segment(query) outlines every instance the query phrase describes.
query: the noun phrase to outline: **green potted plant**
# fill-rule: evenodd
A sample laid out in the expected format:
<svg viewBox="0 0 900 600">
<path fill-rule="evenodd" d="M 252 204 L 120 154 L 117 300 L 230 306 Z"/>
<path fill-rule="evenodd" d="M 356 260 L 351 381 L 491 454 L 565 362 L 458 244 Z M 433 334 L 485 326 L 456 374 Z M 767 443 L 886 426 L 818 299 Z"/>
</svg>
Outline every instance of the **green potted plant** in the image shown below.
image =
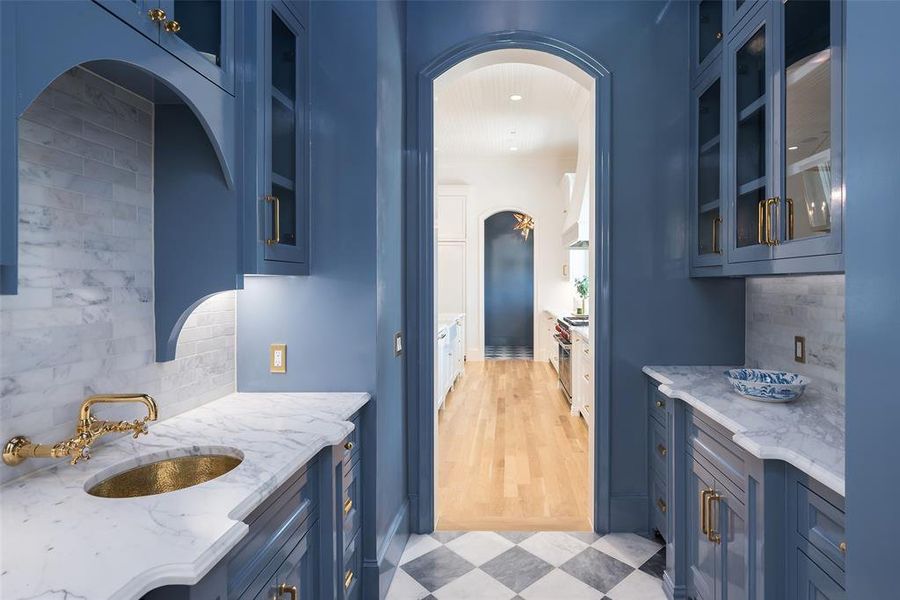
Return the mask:
<svg viewBox="0 0 900 600">
<path fill-rule="evenodd" d="M 577 309 L 577 314 L 586 314 L 586 303 L 589 293 L 589 278 L 585 276 L 576 279 L 574 283 L 576 292 L 581 299 L 581 308 Z"/>
</svg>

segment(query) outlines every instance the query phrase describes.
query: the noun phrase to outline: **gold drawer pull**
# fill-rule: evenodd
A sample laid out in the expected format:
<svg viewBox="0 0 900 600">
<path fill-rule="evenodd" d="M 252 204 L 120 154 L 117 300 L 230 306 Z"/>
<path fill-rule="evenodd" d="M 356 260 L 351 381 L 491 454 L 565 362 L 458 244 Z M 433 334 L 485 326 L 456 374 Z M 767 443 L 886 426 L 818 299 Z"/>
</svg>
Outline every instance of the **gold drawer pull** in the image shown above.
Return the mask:
<svg viewBox="0 0 900 600">
<path fill-rule="evenodd" d="M 656 502 L 657 506 L 662 513 L 666 513 L 667 509 L 667 505 L 665 501 L 661 498 L 658 498 Z"/>
<path fill-rule="evenodd" d="M 701 513 L 700 517 L 701 525 L 701 531 L 704 535 L 708 535 L 707 500 L 707 496 L 714 492 L 711 490 L 705 489 L 700 492 L 700 503 Z"/>
<path fill-rule="evenodd" d="M 765 207 L 768 200 L 759 200 L 757 209 L 758 221 L 758 243 L 761 244 L 765 243 L 768 245 L 767 237 L 764 242 L 764 234 L 766 223 L 766 214 Z"/>
<path fill-rule="evenodd" d="M 354 445 L 352 441 L 348 441 L 344 444 L 344 448 L 347 450 L 353 450 L 351 449 L 355 446 Z"/>
<path fill-rule="evenodd" d="M 353 581 L 354 577 L 352 570 L 348 570 L 344 577 L 344 589 L 347 590 L 349 589 Z"/>
<path fill-rule="evenodd" d="M 279 244 L 281 240 L 280 237 L 280 201 L 278 197 L 273 195 L 266 195 L 263 199 L 264 201 L 273 205 L 273 238 L 266 239 L 266 245 L 272 245 Z"/>
<path fill-rule="evenodd" d="M 721 534 L 714 529 L 715 521 L 713 514 L 712 502 L 718 502 L 722 499 L 722 495 L 710 489 L 707 499 L 708 506 L 706 512 L 708 520 L 707 529 L 707 539 L 711 542 L 717 544 L 721 543 Z"/>
<path fill-rule="evenodd" d="M 343 511 L 344 515 L 346 515 L 352 510 L 353 504 L 352 499 L 348 498 L 344 503 L 343 507 Z"/>
<path fill-rule="evenodd" d="M 719 226 L 722 220 L 721 217 L 718 216 L 713 219 L 712 224 L 712 252 L 716 254 L 721 254 L 721 250 L 719 242 Z"/>
<path fill-rule="evenodd" d="M 659 408 L 664 408 L 665 406 L 665 404 L 664 400 L 660 399 L 657 399 L 656 402 L 656 407 Z"/>
<path fill-rule="evenodd" d="M 839 543 L 838 547 L 840 551 L 842 554 L 846 554 L 847 548 L 847 542 L 843 541 Z"/>
<path fill-rule="evenodd" d="M 156 22 L 161 22 L 165 20 L 167 15 L 163 9 L 157 8 L 149 9 L 147 14 L 151 21 Z"/>
<path fill-rule="evenodd" d="M 278 586 L 277 591 L 277 595 L 281 596 L 285 594 L 290 594 L 290 600 L 298 600 L 298 590 L 296 586 L 289 585 L 285 583 L 283 583 Z"/>
<path fill-rule="evenodd" d="M 667 455 L 667 449 L 664 445 L 660 444 L 657 445 L 657 450 L 660 455 L 664 457 Z"/>
<path fill-rule="evenodd" d="M 181 26 L 179 22 L 175 20 L 169 20 L 165 22 L 164 27 L 165 31 L 169 33 L 177 33 L 181 31 Z"/>
</svg>

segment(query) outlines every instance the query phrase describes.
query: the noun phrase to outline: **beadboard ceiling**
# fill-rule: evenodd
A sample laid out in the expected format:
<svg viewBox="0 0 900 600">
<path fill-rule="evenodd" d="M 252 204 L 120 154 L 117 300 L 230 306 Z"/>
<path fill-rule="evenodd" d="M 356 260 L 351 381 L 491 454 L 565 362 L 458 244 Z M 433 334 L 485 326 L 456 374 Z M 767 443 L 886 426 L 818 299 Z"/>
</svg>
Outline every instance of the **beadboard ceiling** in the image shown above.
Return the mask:
<svg viewBox="0 0 900 600">
<path fill-rule="evenodd" d="M 588 90 L 566 74 L 544 66 L 519 62 L 504 62 L 479 67 L 455 77 L 440 77 L 435 84 L 435 144 L 437 160 L 470 157 L 488 158 L 510 156 L 576 156 L 578 138 L 576 122 L 590 96 Z M 520 102 L 509 100 L 512 94 L 522 95 Z M 509 149 L 514 146 L 519 150 L 514 152 Z"/>
</svg>

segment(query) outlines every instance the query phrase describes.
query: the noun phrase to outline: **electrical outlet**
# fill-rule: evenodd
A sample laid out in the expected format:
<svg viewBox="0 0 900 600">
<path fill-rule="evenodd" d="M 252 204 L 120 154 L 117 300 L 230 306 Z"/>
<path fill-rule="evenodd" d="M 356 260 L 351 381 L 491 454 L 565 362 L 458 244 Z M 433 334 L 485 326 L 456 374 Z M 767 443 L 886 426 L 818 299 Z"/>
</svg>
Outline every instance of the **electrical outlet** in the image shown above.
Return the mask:
<svg viewBox="0 0 900 600">
<path fill-rule="evenodd" d="M 794 358 L 795 362 L 802 363 L 806 363 L 806 358 L 805 337 L 801 336 L 795 336 L 794 341 Z"/>
<path fill-rule="evenodd" d="M 281 374 L 286 373 L 286 344 L 281 343 L 279 344 L 270 344 L 270 352 L 269 361 L 270 373 L 277 373 Z"/>
<path fill-rule="evenodd" d="M 400 356 L 403 352 L 403 341 L 402 332 L 397 332 L 394 336 L 394 352 L 395 356 Z"/>
</svg>

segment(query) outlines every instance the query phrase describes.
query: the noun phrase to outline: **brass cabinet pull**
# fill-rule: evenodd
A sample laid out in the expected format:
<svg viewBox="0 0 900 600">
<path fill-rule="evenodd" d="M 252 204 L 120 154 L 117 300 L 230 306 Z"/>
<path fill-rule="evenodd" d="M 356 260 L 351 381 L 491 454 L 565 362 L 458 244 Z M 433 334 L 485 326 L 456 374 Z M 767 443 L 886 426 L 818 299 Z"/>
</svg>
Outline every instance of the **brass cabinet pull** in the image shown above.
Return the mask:
<svg viewBox="0 0 900 600">
<path fill-rule="evenodd" d="M 766 223 L 766 215 L 765 206 L 768 200 L 760 200 L 758 204 L 758 244 L 768 243 L 764 239 L 764 234 Z"/>
<path fill-rule="evenodd" d="M 721 217 L 718 216 L 713 219 L 712 224 L 712 252 L 716 254 L 721 254 L 721 251 L 719 239 L 719 227 L 722 221 Z"/>
<path fill-rule="evenodd" d="M 666 513 L 667 509 L 667 505 L 665 501 L 661 498 L 658 498 L 656 502 L 657 506 L 662 513 Z"/>
<path fill-rule="evenodd" d="M 348 570 L 345 574 L 344 579 L 344 590 L 348 590 L 350 587 L 354 578 L 354 574 L 353 574 L 352 570 Z"/>
<path fill-rule="evenodd" d="M 709 532 L 708 527 L 708 522 L 707 509 L 708 511 L 707 499 L 708 495 L 712 494 L 714 490 L 707 489 L 702 490 L 700 495 L 701 515 L 701 531 L 704 535 L 708 535 Z"/>
<path fill-rule="evenodd" d="M 344 448 L 347 450 L 353 450 L 351 449 L 355 446 L 354 445 L 352 441 L 348 441 L 344 444 Z"/>
<path fill-rule="evenodd" d="M 280 201 L 278 197 L 273 195 L 266 195 L 263 199 L 264 201 L 273 205 L 273 231 L 274 237 L 266 239 L 266 245 L 274 245 L 280 243 Z"/>
<path fill-rule="evenodd" d="M 281 596 L 285 594 L 289 594 L 291 600 L 298 600 L 298 590 L 296 586 L 285 584 L 287 583 L 283 583 L 278 586 L 277 591 L 277 595 Z"/>
<path fill-rule="evenodd" d="M 148 10 L 147 14 L 151 21 L 156 22 L 161 22 L 165 20 L 167 15 L 165 11 L 160 8 L 153 8 Z"/>
<path fill-rule="evenodd" d="M 792 198 L 786 198 L 785 200 L 787 207 L 787 239 L 791 241 L 794 237 L 794 206 Z"/>
<path fill-rule="evenodd" d="M 344 503 L 343 507 L 343 511 L 344 515 L 346 515 L 352 510 L 353 504 L 352 499 L 348 498 Z"/>
<path fill-rule="evenodd" d="M 847 550 L 847 542 L 843 541 L 839 543 L 838 547 L 841 553 L 845 554 Z"/>
<path fill-rule="evenodd" d="M 780 198 L 778 197 L 774 197 L 766 200 L 766 241 L 767 245 L 773 246 L 779 243 L 775 235 L 775 221 L 777 214 Z"/>
<path fill-rule="evenodd" d="M 169 33 L 177 33 L 181 31 L 181 26 L 179 22 L 175 20 L 167 20 L 164 24 L 164 29 Z"/>
<path fill-rule="evenodd" d="M 657 399 L 656 402 L 656 407 L 659 408 L 664 408 L 665 406 L 665 404 L 664 400 L 660 399 Z"/>
<path fill-rule="evenodd" d="M 723 496 L 718 493 L 711 490 L 707 497 L 707 502 L 708 506 L 706 512 L 708 520 L 707 529 L 707 539 L 711 542 L 718 544 L 721 542 L 721 534 L 714 529 L 715 521 L 713 514 L 712 504 L 714 501 L 718 503 Z"/>
<path fill-rule="evenodd" d="M 657 445 L 657 450 L 660 455 L 664 457 L 667 455 L 667 448 L 661 443 Z"/>
</svg>

